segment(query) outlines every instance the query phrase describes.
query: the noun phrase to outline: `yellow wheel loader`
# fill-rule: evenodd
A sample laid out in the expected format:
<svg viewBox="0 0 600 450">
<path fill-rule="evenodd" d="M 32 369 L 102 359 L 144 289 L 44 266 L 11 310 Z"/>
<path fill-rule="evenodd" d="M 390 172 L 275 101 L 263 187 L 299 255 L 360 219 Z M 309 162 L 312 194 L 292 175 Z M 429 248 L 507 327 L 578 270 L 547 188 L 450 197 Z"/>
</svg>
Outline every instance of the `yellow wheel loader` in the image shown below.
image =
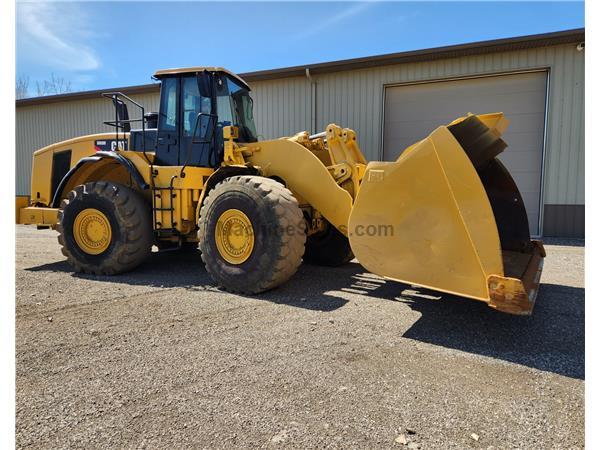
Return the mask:
<svg viewBox="0 0 600 450">
<path fill-rule="evenodd" d="M 56 228 L 63 253 L 76 271 L 94 274 L 118 274 L 135 268 L 147 258 L 154 244 L 162 251 L 199 247 L 208 273 L 225 290 L 253 295 L 276 287 L 292 277 L 302 261 L 329 266 L 344 264 L 355 257 L 367 270 L 387 278 L 478 300 L 509 314 L 531 314 L 536 296 L 545 253 L 541 242 L 531 240 L 524 203 L 513 179 L 496 156 L 507 146 L 501 138 L 508 124 L 502 113 L 468 115 L 440 128 L 405 150 L 395 162 L 367 162 L 359 148 L 355 132 L 330 123 L 322 133 L 311 135 L 306 132 L 274 140 L 258 141 L 254 122 L 249 86 L 239 77 L 223 68 L 200 67 L 157 71 L 155 77 L 161 85 L 159 113 L 150 113 L 121 92 L 102 94 L 114 102 L 115 119 L 104 123 L 115 127 L 115 132 L 74 138 L 36 151 L 33 157 L 31 197 L 17 200 L 17 223 Z M 138 109 L 142 117 L 130 120 L 127 104 Z"/>
</svg>

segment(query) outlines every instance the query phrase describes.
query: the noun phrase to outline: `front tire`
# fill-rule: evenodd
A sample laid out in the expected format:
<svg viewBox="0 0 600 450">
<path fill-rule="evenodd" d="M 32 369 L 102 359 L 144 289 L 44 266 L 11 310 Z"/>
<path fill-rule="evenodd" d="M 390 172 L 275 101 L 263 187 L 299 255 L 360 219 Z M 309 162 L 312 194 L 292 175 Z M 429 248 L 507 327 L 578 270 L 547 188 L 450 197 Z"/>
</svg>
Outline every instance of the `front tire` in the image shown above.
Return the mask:
<svg viewBox="0 0 600 450">
<path fill-rule="evenodd" d="M 88 183 L 75 187 L 62 202 L 58 214 L 58 240 L 62 247 L 62 252 L 75 271 L 100 275 L 110 275 L 122 273 L 131 270 L 139 265 L 150 255 L 152 246 L 152 233 L 151 214 L 148 206 L 137 192 L 125 186 L 115 183 L 100 181 Z"/>
<path fill-rule="evenodd" d="M 257 176 L 235 176 L 222 181 L 209 192 L 205 200 L 200 213 L 199 233 L 201 254 L 208 273 L 218 285 L 228 291 L 246 294 L 256 294 L 277 287 L 289 279 L 297 270 L 301 262 L 306 238 L 306 225 L 297 201 L 286 187 L 274 180 Z"/>
</svg>

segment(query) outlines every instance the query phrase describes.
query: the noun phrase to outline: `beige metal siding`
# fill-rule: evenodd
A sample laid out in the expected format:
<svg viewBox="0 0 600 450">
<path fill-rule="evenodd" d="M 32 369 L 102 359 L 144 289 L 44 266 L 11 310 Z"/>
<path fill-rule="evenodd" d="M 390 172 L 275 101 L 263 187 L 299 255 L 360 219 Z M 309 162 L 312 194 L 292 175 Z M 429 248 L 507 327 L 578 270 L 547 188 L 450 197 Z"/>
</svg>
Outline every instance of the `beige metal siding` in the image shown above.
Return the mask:
<svg viewBox="0 0 600 450">
<path fill-rule="evenodd" d="M 360 144 L 368 159 L 381 158 L 383 95 L 384 85 L 390 84 L 545 68 L 550 68 L 547 134 L 544 179 L 544 204 L 584 204 L 584 51 L 578 52 L 574 43 L 540 48 L 394 65 L 312 76 L 317 85 L 316 103 L 317 128 L 322 129 L 331 121 L 357 130 Z M 67 102 L 17 108 L 17 193 L 28 193 L 31 153 L 36 149 L 55 141 L 103 129 L 99 124 L 111 115 L 110 102 L 101 100 L 96 101 Z M 311 106 L 310 84 L 307 78 L 295 77 L 253 83 L 258 132 L 267 138 L 289 135 L 302 130 L 310 130 Z M 156 105 L 158 95 L 150 95 Z"/>
<path fill-rule="evenodd" d="M 544 136 L 547 75 L 545 71 L 424 83 L 387 87 L 385 93 L 383 154 L 385 160 L 395 160 L 406 147 L 420 140 L 437 127 L 469 112 L 489 112 L 502 111 L 512 124 L 503 136 L 509 147 L 499 156 L 511 173 L 522 195 L 527 211 L 530 230 L 533 235 L 539 235 L 539 224 L 541 201 L 541 179 Z"/>
<path fill-rule="evenodd" d="M 368 159 L 380 159 L 382 152 L 382 136 L 383 86 L 390 84 L 441 79 L 545 68 L 549 69 L 548 117 L 544 187 L 544 202 L 552 204 L 584 204 L 584 196 L 584 52 L 578 52 L 574 44 L 443 60 L 431 62 L 413 63 L 315 76 L 317 83 L 317 119 L 319 128 L 323 129 L 329 121 L 357 129 L 360 146 Z"/>
<path fill-rule="evenodd" d="M 292 135 L 300 131 L 310 130 L 311 110 L 311 88 L 306 78 L 299 77 L 265 81 L 251 83 L 252 95 L 254 102 L 254 116 L 257 126 L 257 132 L 260 139 L 269 139 Z"/>
<path fill-rule="evenodd" d="M 545 155 L 542 192 L 543 204 L 580 205 L 585 204 L 584 181 L 584 73 L 585 51 L 577 51 L 575 43 L 541 48 L 404 64 L 319 75 L 312 75 L 317 84 L 316 105 L 317 130 L 323 130 L 330 121 L 357 130 L 359 143 L 367 158 L 371 160 L 381 159 L 383 153 L 382 144 L 382 122 L 384 86 L 399 83 L 429 81 L 541 69 L 547 69 L 549 73 Z M 254 82 L 256 104 L 267 103 L 270 114 L 256 114 L 258 128 L 269 138 L 291 134 L 297 131 L 310 129 L 310 84 L 308 78 L 291 78 L 274 81 Z M 295 113 L 288 122 L 281 123 L 282 112 L 291 108 Z M 295 95 L 286 97 L 285 85 L 293 86 Z M 569 217 L 559 219 L 569 223 Z"/>
<path fill-rule="evenodd" d="M 75 137 L 94 133 L 115 131 L 102 123 L 107 120 L 114 120 L 114 109 L 110 100 L 101 97 L 96 100 L 87 100 L 53 103 L 41 105 L 18 107 L 16 111 L 16 141 L 17 145 L 16 160 L 16 195 L 30 195 L 30 176 L 32 155 L 34 151 L 51 144 Z M 158 93 L 130 96 L 137 102 L 142 104 L 147 112 L 158 110 Z M 135 111 L 133 107 L 129 107 L 130 117 L 134 118 L 139 117 L 139 113 Z"/>
</svg>

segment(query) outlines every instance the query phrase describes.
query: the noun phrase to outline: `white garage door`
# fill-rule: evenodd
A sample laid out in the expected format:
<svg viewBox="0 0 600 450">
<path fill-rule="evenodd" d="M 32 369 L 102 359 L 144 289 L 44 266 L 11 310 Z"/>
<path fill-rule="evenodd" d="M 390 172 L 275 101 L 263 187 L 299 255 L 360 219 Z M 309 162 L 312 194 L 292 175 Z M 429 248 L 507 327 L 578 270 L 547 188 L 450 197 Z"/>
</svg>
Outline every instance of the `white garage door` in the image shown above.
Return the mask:
<svg viewBox="0 0 600 450">
<path fill-rule="evenodd" d="M 539 235 L 539 220 L 546 92 L 547 72 L 517 74 L 387 87 L 385 93 L 384 146 L 384 161 L 394 161 L 406 147 L 424 138 L 435 128 L 469 112 L 476 113 L 503 112 L 511 122 L 508 130 L 502 137 L 509 145 L 499 157 L 512 174 L 523 197 L 532 235 Z"/>
</svg>

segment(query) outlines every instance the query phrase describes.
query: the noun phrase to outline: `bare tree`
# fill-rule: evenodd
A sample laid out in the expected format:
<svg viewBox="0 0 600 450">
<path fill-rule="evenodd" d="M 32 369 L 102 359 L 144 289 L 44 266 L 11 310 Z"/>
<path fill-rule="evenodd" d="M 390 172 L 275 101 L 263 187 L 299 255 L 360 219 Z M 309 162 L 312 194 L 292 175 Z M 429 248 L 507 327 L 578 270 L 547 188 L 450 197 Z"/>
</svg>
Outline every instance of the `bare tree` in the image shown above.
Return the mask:
<svg viewBox="0 0 600 450">
<path fill-rule="evenodd" d="M 64 93 L 72 91 L 71 82 L 62 77 L 58 77 L 52 72 L 50 80 L 45 80 L 42 82 L 37 81 L 36 83 L 37 95 L 40 96 L 58 94 Z"/>
<path fill-rule="evenodd" d="M 22 99 L 28 97 L 29 81 L 29 77 L 27 76 L 19 76 L 16 80 L 16 99 Z"/>
</svg>

